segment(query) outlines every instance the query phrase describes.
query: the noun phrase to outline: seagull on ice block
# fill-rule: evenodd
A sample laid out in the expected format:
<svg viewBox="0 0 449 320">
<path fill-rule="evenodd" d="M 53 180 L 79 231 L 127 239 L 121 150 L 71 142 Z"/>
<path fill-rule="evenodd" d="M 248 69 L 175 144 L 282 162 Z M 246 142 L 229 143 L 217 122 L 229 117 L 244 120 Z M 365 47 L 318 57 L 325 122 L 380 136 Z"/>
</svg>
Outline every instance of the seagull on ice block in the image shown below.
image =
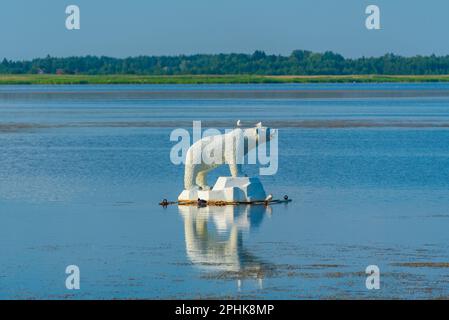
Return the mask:
<svg viewBox="0 0 449 320">
<path fill-rule="evenodd" d="M 237 125 L 236 123 L 237 127 L 241 127 L 242 126 L 241 121 L 242 120 L 237 120 Z"/>
<path fill-rule="evenodd" d="M 273 197 L 272 193 L 271 195 L 270 193 L 265 199 L 264 201 L 267 202 L 272 201 Z"/>
</svg>

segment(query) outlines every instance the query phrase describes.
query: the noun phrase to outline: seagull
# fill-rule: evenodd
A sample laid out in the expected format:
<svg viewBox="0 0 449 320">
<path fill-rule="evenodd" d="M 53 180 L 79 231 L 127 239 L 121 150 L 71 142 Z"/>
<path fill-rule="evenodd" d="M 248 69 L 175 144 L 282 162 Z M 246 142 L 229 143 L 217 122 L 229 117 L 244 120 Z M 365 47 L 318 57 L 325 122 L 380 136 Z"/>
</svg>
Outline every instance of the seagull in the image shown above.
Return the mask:
<svg viewBox="0 0 449 320">
<path fill-rule="evenodd" d="M 262 126 L 262 122 L 260 122 L 256 124 L 256 127 L 261 128 Z"/>
<path fill-rule="evenodd" d="M 236 123 L 237 127 L 241 127 L 242 126 L 241 121 L 242 120 L 237 120 L 237 125 Z"/>
<path fill-rule="evenodd" d="M 268 207 L 268 206 L 270 202 L 273 198 L 272 194 L 270 194 L 265 198 L 264 202 L 264 206 L 267 207 Z"/>
</svg>

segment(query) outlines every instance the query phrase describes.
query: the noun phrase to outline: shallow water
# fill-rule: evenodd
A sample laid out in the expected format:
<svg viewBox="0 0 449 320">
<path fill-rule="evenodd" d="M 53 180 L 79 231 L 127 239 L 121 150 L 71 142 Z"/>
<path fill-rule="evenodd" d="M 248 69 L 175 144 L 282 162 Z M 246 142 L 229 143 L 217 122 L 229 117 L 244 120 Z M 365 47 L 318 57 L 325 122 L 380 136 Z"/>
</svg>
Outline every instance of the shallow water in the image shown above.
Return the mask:
<svg viewBox="0 0 449 320">
<path fill-rule="evenodd" d="M 0 86 L 0 299 L 155 298 L 449 298 L 449 84 L 337 84 L 331 85 L 78 86 Z M 175 199 L 182 189 L 183 168 L 170 163 L 169 152 L 174 143 L 169 140 L 170 131 L 178 127 L 191 128 L 193 120 L 202 120 L 204 127 L 230 128 L 238 118 L 248 125 L 260 121 L 279 129 L 279 172 L 274 176 L 261 177 L 265 188 L 277 198 L 287 193 L 293 202 L 269 206 L 204 208 L 170 206 L 163 208 L 157 204 L 162 198 Z M 65 288 L 65 267 L 73 263 L 81 268 L 81 290 L 71 292 Z M 379 265 L 381 273 L 381 290 L 366 290 L 365 267 Z M 229 173 L 222 167 L 210 180 Z M 244 168 L 251 176 L 258 173 L 257 167 Z"/>
</svg>

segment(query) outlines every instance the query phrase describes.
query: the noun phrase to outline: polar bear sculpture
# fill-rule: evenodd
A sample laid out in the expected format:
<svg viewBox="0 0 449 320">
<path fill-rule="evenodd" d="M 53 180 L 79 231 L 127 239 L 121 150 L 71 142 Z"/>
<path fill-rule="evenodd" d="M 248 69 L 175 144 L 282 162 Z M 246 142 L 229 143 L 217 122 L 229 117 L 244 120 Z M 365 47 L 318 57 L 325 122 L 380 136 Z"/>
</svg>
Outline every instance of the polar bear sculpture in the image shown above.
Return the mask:
<svg viewBox="0 0 449 320">
<path fill-rule="evenodd" d="M 229 166 L 230 173 L 233 178 L 242 176 L 241 166 L 243 157 L 259 145 L 269 141 L 276 134 L 275 130 L 262 126 L 262 123 L 258 123 L 255 127 L 242 129 L 238 128 L 224 134 L 205 137 L 195 143 L 188 149 L 186 157 L 184 183 L 185 190 L 210 190 L 207 180 L 207 174 L 211 171 L 225 164 Z"/>
</svg>

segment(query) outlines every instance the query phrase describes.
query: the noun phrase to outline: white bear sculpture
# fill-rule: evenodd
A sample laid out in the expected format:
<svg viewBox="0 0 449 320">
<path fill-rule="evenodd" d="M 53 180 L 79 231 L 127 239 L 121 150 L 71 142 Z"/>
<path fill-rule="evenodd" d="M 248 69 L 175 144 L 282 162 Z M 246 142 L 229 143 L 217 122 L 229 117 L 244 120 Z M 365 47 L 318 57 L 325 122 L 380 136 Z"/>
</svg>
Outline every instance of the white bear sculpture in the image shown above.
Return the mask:
<svg viewBox="0 0 449 320">
<path fill-rule="evenodd" d="M 242 170 L 243 157 L 262 144 L 267 142 L 272 139 L 277 132 L 273 129 L 262 126 L 262 123 L 258 123 L 255 127 L 242 129 L 243 128 L 237 128 L 227 133 L 205 137 L 193 144 L 187 151 L 185 163 L 184 190 L 177 199 L 180 201 L 195 201 L 199 199 L 210 201 L 240 202 L 263 201 L 266 196 L 264 189 L 258 178 L 249 178 L 243 175 Z M 225 164 L 229 166 L 231 177 L 220 177 L 214 187 L 211 189 L 207 182 L 207 176 L 209 172 Z M 240 126 L 240 120 L 237 125 Z"/>
</svg>

